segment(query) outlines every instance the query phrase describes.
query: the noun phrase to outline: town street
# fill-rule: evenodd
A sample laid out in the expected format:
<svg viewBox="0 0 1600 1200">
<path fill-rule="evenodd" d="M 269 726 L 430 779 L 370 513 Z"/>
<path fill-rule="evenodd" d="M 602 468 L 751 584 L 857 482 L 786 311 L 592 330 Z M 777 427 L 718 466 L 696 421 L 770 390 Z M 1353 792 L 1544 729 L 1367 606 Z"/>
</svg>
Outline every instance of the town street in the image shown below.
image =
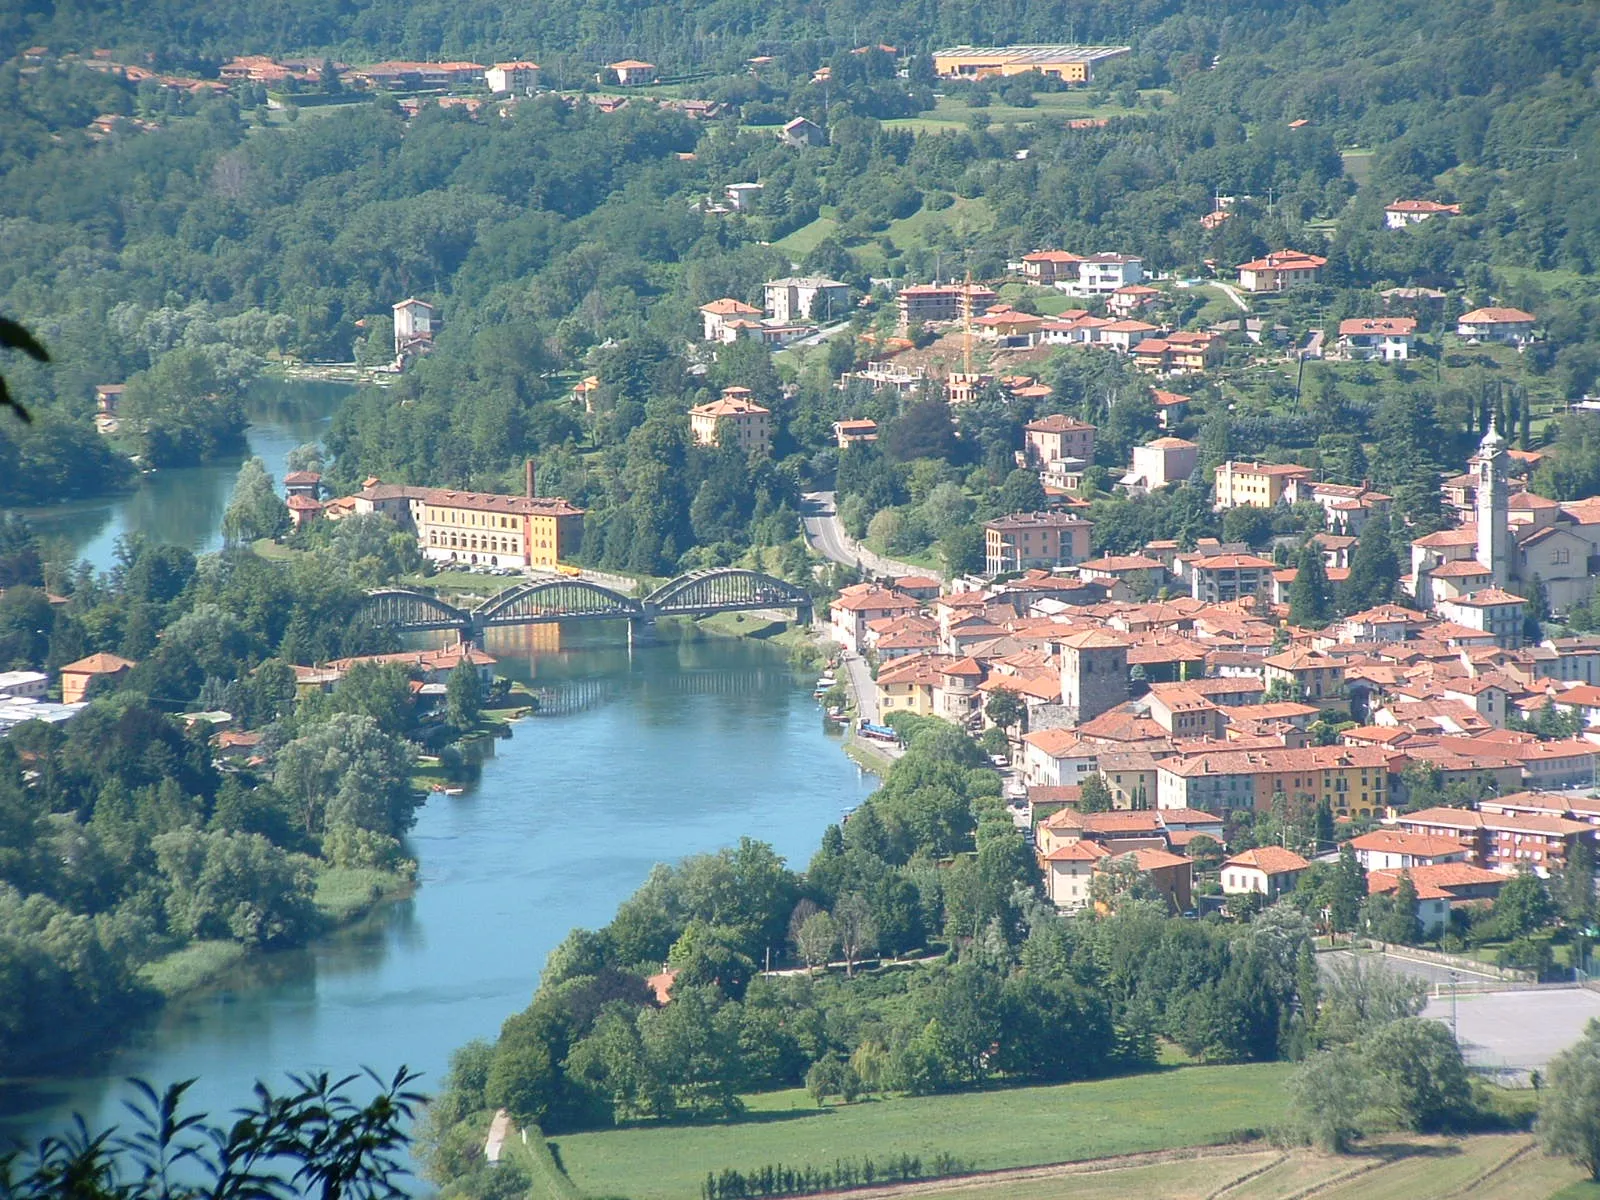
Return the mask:
<svg viewBox="0 0 1600 1200">
<path fill-rule="evenodd" d="M 838 518 L 834 492 L 825 491 L 802 494 L 802 524 L 808 542 L 816 551 L 832 561 L 861 568 L 872 574 L 891 577 L 920 576 L 943 582 L 943 574 L 935 569 L 915 566 L 883 557 L 853 541 L 847 534 Z"/>
</svg>

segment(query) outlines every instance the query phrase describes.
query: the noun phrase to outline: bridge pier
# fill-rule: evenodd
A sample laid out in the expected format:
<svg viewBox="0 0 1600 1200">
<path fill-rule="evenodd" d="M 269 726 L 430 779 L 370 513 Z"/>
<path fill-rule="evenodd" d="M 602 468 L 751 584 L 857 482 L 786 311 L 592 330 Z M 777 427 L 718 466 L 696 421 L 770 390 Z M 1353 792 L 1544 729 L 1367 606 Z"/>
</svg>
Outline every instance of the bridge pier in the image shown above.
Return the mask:
<svg viewBox="0 0 1600 1200">
<path fill-rule="evenodd" d="M 656 622 L 653 616 L 629 618 L 628 623 L 628 644 L 630 649 L 637 645 L 646 645 L 653 644 L 657 638 Z"/>
</svg>

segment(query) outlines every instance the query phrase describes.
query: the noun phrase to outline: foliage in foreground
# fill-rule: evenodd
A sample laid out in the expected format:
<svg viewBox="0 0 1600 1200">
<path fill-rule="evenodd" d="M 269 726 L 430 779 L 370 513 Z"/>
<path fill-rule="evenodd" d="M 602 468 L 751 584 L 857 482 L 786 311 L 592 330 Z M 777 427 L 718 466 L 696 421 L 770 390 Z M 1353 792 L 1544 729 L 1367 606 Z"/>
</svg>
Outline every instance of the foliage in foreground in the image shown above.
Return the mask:
<svg viewBox="0 0 1600 1200">
<path fill-rule="evenodd" d="M 319 1197 L 323 1200 L 389 1200 L 407 1195 L 402 1181 L 409 1175 L 400 1158 L 410 1139 L 404 1130 L 427 1097 L 408 1089 L 418 1076 L 402 1066 L 387 1082 L 369 1070 L 365 1074 L 379 1089 L 365 1104 L 352 1099 L 346 1090 L 362 1076 L 333 1079 L 326 1073 L 289 1077 L 292 1087 L 280 1096 L 258 1080 L 252 1105 L 237 1110 L 231 1125 L 210 1120 L 205 1113 L 182 1113 L 183 1098 L 194 1079 L 172 1085 L 160 1095 L 144 1081 L 131 1080 L 141 1099 L 126 1104 L 135 1119 L 130 1129 L 116 1127 L 92 1133 L 80 1116 L 69 1133 L 47 1136 L 30 1155 L 12 1154 L 0 1159 L 0 1200 L 288 1200 L 292 1197 Z"/>
</svg>

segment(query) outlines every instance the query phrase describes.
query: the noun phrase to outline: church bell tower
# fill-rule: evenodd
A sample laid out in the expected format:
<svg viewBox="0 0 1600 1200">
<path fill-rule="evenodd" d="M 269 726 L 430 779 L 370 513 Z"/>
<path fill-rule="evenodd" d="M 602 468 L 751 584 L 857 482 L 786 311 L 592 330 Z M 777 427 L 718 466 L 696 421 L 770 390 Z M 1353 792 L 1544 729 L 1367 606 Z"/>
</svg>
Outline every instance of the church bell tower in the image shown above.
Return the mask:
<svg viewBox="0 0 1600 1200">
<path fill-rule="evenodd" d="M 1500 437 L 1492 421 L 1471 464 L 1476 482 L 1477 561 L 1493 573 L 1495 587 L 1508 589 L 1511 574 L 1505 441 Z"/>
</svg>

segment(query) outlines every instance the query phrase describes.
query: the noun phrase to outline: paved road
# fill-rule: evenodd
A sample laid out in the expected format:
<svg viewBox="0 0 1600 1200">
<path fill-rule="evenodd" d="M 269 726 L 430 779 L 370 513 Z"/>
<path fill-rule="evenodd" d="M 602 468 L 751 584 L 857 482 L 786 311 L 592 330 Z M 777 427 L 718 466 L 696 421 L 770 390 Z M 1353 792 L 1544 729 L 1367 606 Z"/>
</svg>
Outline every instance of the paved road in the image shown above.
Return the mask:
<svg viewBox="0 0 1600 1200">
<path fill-rule="evenodd" d="M 923 576 L 943 582 L 942 572 L 900 562 L 878 555 L 850 538 L 838 518 L 834 492 L 809 492 L 802 495 L 802 524 L 808 541 L 816 551 L 832 561 L 860 567 L 874 574 L 892 576 Z"/>
<path fill-rule="evenodd" d="M 1447 987 L 1451 982 L 1451 968 L 1397 954 L 1380 954 L 1373 952 L 1356 953 L 1346 950 L 1335 950 L 1318 955 L 1318 961 L 1330 966 L 1337 961 L 1348 961 L 1357 958 L 1370 965 L 1380 962 L 1390 971 L 1424 981 L 1431 988 L 1441 984 Z M 1498 977 L 1488 972 L 1479 972 L 1466 968 L 1459 968 L 1456 973 L 1461 982 L 1478 984 L 1497 981 Z"/>
<path fill-rule="evenodd" d="M 851 686 L 856 698 L 858 716 L 873 724 L 879 723 L 879 713 L 875 686 L 867 661 L 853 654 L 845 658 L 843 664 L 850 677 Z"/>
</svg>

